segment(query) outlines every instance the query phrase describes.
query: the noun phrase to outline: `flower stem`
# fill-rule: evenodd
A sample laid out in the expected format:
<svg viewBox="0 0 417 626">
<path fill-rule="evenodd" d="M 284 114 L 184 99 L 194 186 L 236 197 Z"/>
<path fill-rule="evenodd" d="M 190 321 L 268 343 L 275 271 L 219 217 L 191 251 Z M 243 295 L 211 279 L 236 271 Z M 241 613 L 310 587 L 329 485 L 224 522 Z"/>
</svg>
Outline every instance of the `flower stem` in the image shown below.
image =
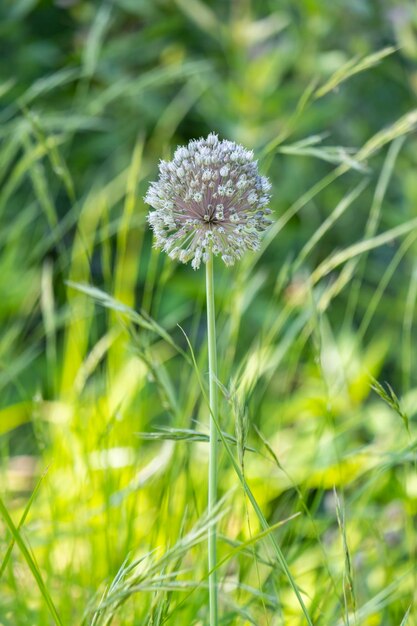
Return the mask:
<svg viewBox="0 0 417 626">
<path fill-rule="evenodd" d="M 218 422 L 218 397 L 217 374 L 217 360 L 214 293 L 213 268 L 213 256 L 210 250 L 206 266 L 206 283 L 207 317 L 208 353 L 209 371 L 209 382 L 210 422 L 209 463 L 208 488 L 208 516 L 212 514 L 216 505 L 217 495 L 217 431 L 214 419 Z M 210 626 L 218 626 L 218 601 L 216 561 L 216 525 L 212 524 L 208 532 L 208 550 L 209 588 Z"/>
</svg>

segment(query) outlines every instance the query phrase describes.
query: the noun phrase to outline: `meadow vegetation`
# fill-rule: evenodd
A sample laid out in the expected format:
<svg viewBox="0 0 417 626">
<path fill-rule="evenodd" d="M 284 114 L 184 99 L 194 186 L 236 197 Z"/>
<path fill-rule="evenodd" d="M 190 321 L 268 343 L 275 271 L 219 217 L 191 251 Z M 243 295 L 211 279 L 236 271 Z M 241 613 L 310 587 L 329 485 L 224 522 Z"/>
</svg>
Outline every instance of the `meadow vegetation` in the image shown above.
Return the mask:
<svg viewBox="0 0 417 626">
<path fill-rule="evenodd" d="M 115 0 L 111 2 L 7 0 L 1 4 L 0 124 L 0 626 L 208 625 L 207 531 L 214 522 L 218 525 L 219 624 L 223 626 L 380 626 L 417 626 L 416 330 L 417 270 L 417 10 L 414 2 L 385 0 L 289 1 Z M 207 515 L 208 391 L 204 270 L 176 263 L 153 248 L 143 197 L 161 158 L 170 158 L 176 146 L 212 131 L 254 149 L 262 173 L 271 178 L 274 225 L 265 234 L 260 252 L 250 253 L 232 269 L 215 262 L 220 408 L 219 505 L 211 516 Z"/>
</svg>

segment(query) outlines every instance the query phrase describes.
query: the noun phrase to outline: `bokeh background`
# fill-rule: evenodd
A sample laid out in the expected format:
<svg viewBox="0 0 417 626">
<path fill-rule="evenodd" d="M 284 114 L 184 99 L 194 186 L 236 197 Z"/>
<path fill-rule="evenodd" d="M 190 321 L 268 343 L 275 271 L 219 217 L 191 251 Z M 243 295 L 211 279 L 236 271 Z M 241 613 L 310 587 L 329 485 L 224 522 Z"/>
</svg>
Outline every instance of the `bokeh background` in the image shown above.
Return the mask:
<svg viewBox="0 0 417 626">
<path fill-rule="evenodd" d="M 204 273 L 173 263 L 152 249 L 143 196 L 161 158 L 169 158 L 176 146 L 212 131 L 253 148 L 273 186 L 272 206 L 275 222 L 261 251 L 231 270 L 216 265 L 216 296 L 223 426 L 241 463 L 248 482 L 271 525 L 283 522 L 274 532 L 315 624 L 416 625 L 416 425 L 417 171 L 417 8 L 415 2 L 388 0 L 310 0 L 288 1 L 115 0 L 111 2 L 3 0 L 0 9 L 0 476 L 2 496 L 0 550 L 0 622 L 1 626 L 61 624 L 207 624 L 205 517 L 208 413 L 180 324 L 193 346 L 203 384 L 207 384 Z M 306 623 L 290 585 L 265 538 L 250 542 L 261 529 L 225 453 L 219 460 L 221 506 L 219 539 L 222 624 L 293 625 Z"/>
</svg>

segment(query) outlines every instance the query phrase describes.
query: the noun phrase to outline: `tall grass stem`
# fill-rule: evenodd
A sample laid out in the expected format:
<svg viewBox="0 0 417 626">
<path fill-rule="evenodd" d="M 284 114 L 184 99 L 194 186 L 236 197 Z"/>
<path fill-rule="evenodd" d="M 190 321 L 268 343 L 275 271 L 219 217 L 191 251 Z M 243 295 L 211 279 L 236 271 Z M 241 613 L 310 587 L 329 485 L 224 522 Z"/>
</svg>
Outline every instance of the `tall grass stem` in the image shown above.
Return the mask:
<svg viewBox="0 0 417 626">
<path fill-rule="evenodd" d="M 210 422 L 209 464 L 208 487 L 208 514 L 211 515 L 216 505 L 217 497 L 217 434 L 216 421 L 218 421 L 218 397 L 217 374 L 217 359 L 214 292 L 213 267 L 213 256 L 210 250 L 208 260 L 206 264 L 206 282 L 207 316 L 208 353 L 209 369 L 209 398 L 211 414 Z M 208 536 L 209 599 L 210 615 L 210 626 L 218 626 L 218 600 L 216 564 L 217 560 L 216 535 L 216 525 L 212 524 L 209 529 Z"/>
</svg>

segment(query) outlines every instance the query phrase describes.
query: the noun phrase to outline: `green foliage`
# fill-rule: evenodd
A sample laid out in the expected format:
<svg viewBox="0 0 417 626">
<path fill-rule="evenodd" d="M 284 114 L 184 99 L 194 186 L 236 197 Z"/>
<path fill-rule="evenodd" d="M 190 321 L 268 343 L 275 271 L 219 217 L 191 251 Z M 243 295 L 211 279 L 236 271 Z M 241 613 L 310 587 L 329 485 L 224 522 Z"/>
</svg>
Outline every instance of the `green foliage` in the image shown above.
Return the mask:
<svg viewBox="0 0 417 626">
<path fill-rule="evenodd" d="M 0 71 L 0 481 L 0 626 L 175 624 L 202 626 L 208 618 L 207 530 L 216 521 L 219 531 L 218 577 L 221 624 L 231 626 L 364 625 L 416 625 L 416 416 L 415 327 L 417 288 L 416 78 L 417 12 L 412 2 L 291 1 L 115 0 L 111 2 L 7 0 L 0 7 L 3 61 Z M 260 253 L 249 255 L 234 269 L 214 267 L 219 359 L 219 487 L 222 498 L 213 518 L 206 514 L 208 445 L 207 366 L 204 275 L 176 265 L 152 249 L 142 197 L 160 158 L 169 157 L 176 145 L 213 130 L 256 151 L 263 172 L 272 178 L 275 223 L 265 237 Z"/>
</svg>

